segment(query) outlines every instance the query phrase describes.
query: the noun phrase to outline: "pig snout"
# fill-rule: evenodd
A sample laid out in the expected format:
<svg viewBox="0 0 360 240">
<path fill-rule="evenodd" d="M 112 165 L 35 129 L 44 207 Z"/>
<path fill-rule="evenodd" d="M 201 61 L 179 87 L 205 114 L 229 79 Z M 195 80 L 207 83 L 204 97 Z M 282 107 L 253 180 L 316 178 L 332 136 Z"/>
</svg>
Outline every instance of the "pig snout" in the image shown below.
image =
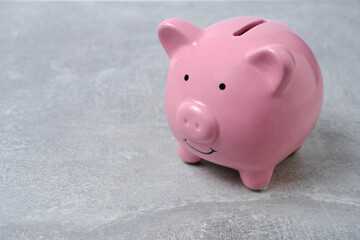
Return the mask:
<svg viewBox="0 0 360 240">
<path fill-rule="evenodd" d="M 214 117 L 204 105 L 193 102 L 185 102 L 180 105 L 177 111 L 176 120 L 177 127 L 185 134 L 187 138 L 197 142 L 204 143 L 211 142 L 215 137 L 217 133 L 217 123 Z"/>
</svg>

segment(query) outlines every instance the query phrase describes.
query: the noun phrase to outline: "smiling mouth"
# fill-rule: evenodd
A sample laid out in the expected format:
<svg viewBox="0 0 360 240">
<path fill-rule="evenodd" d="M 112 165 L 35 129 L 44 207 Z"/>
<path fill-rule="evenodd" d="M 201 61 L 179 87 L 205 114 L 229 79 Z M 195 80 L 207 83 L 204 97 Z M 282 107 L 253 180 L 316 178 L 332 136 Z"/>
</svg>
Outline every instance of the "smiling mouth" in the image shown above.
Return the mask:
<svg viewBox="0 0 360 240">
<path fill-rule="evenodd" d="M 186 141 L 187 139 L 182 140 L 189 146 L 196 151 L 203 154 L 208 155 L 213 154 L 211 153 L 218 152 L 210 147 L 210 150 L 212 151 L 208 152 L 203 152 L 195 148 Z"/>
</svg>

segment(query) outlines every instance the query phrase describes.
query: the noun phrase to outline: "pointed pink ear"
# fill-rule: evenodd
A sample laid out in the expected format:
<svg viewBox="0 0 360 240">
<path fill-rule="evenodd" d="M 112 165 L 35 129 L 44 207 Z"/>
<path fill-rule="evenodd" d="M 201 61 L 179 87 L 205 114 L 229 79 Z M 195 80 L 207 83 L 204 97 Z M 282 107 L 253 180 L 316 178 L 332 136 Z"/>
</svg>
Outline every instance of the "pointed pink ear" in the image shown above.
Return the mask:
<svg viewBox="0 0 360 240">
<path fill-rule="evenodd" d="M 158 36 L 162 45 L 169 57 L 171 59 L 176 51 L 182 46 L 196 42 L 200 38 L 202 34 L 202 30 L 196 26 L 190 23 L 180 19 L 167 19 L 160 24 L 158 28 Z"/>
<path fill-rule="evenodd" d="M 292 75 L 295 68 L 295 60 L 293 56 L 289 50 L 285 46 L 278 44 L 270 44 L 266 46 L 251 52 L 245 55 L 249 62 L 265 74 L 270 82 L 273 89 L 275 95 L 281 95 L 287 88 L 291 80 Z"/>
</svg>

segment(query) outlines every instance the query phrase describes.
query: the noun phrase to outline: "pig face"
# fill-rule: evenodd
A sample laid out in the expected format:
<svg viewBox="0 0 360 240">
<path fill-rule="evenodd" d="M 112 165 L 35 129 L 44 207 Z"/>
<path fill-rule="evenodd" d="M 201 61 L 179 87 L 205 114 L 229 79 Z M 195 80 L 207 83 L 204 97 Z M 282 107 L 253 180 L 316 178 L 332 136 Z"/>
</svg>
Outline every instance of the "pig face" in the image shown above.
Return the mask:
<svg viewBox="0 0 360 240">
<path fill-rule="evenodd" d="M 276 99 L 284 93 L 290 82 L 292 72 L 294 68 L 294 59 L 291 54 L 284 46 L 273 44 L 259 47 L 252 42 L 247 42 L 234 36 L 230 31 L 228 35 L 214 36 L 210 29 L 203 30 L 187 22 L 177 19 L 170 19 L 161 24 L 158 31 L 160 40 L 170 59 L 170 66 L 167 79 L 165 97 L 165 107 L 167 119 L 170 127 L 178 142 L 191 153 L 200 157 L 222 165 L 240 168 L 254 166 L 263 159 L 260 155 L 266 151 L 256 152 L 259 145 L 264 149 L 271 148 L 271 140 L 279 126 L 276 120 L 277 115 L 274 110 Z"/>
</svg>

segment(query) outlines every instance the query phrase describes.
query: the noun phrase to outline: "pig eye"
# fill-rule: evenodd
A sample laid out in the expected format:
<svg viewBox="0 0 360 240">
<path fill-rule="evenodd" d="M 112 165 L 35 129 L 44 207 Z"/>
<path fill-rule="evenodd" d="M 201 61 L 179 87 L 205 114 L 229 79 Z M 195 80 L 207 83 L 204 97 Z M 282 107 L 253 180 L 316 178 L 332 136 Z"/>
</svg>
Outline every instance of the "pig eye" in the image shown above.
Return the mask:
<svg viewBox="0 0 360 240">
<path fill-rule="evenodd" d="M 219 83 L 219 88 L 220 90 L 224 90 L 226 87 L 227 86 L 223 83 L 221 83 L 220 85 Z"/>
<path fill-rule="evenodd" d="M 188 81 L 189 77 L 190 76 L 186 74 L 184 77 L 184 80 L 187 81 Z"/>
</svg>

